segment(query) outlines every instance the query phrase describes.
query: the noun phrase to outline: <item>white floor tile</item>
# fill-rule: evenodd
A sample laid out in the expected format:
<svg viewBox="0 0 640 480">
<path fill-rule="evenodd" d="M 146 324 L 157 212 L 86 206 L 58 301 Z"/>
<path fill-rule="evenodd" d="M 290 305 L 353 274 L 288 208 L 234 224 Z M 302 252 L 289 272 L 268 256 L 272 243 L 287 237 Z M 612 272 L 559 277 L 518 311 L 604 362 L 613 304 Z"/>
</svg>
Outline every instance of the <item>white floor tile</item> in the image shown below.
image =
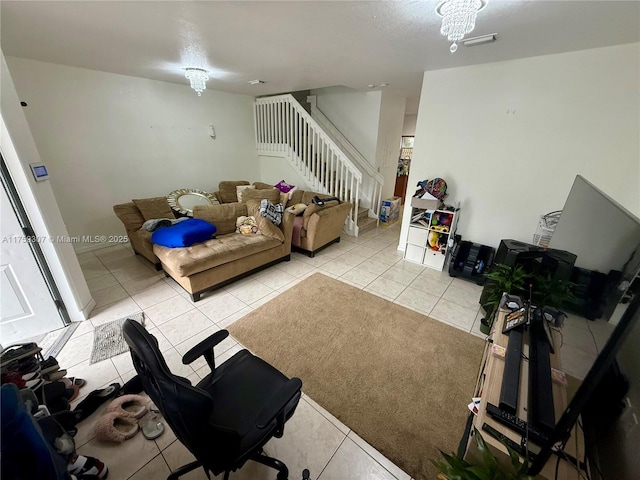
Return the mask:
<svg viewBox="0 0 640 480">
<path fill-rule="evenodd" d="M 158 329 L 171 344 L 175 346 L 207 329 L 215 327 L 212 321 L 196 308 L 188 312 L 183 314 L 157 326 Z"/>
<path fill-rule="evenodd" d="M 459 305 L 450 301 L 441 298 L 437 303 L 435 307 L 431 310 L 430 315 L 433 318 L 450 324 L 468 332 L 470 331 L 473 325 L 480 307 L 479 306 L 475 309 L 470 309 Z"/>
<path fill-rule="evenodd" d="M 331 460 L 321 474 L 318 480 L 397 480 L 394 476 L 356 444 L 353 440 L 347 437 Z"/>
<path fill-rule="evenodd" d="M 390 227 L 380 227 L 357 238 L 347 237 L 316 254 L 313 259 L 293 251 L 290 262 L 283 262 L 216 291 L 207 292 L 199 302 L 192 302 L 187 292 L 173 280 L 155 271 L 152 264 L 134 255 L 128 246 L 118 245 L 78 255 L 80 265 L 98 306 L 90 315 L 90 321 L 82 323 L 57 358 L 61 365 L 72 374 L 88 381 L 74 405 L 91 389 L 102 388 L 114 381 L 122 384 L 136 375 L 128 352 L 96 364 L 89 364 L 95 326 L 145 310 L 149 332 L 158 339 L 159 347 L 173 373 L 196 382 L 211 371 L 204 360 L 198 359 L 190 365 L 182 365 L 181 356 L 197 343 L 216 331 L 229 325 L 316 272 L 335 278 L 483 338 L 478 326 L 483 313 L 477 303 L 483 288 L 462 278 L 451 278 L 446 271 L 438 271 L 402 260 L 403 252 L 398 250 L 400 222 Z M 267 453 L 283 460 L 290 468 L 290 478 L 298 478 L 302 468 L 309 468 L 313 479 L 330 480 L 357 479 L 410 480 L 408 476 L 308 396 L 304 394 L 296 413 L 286 425 L 284 438 L 270 441 L 264 449 Z M 92 426 L 106 404 L 81 424 L 76 439 L 81 453 L 98 457 L 109 465 L 111 478 L 139 480 L 166 478 L 169 472 L 193 458 L 169 428 L 157 441 L 148 441 L 139 435 L 121 445 L 104 444 L 95 440 Z M 566 373 L 581 378 L 595 357 L 593 336 L 602 343 L 613 327 L 603 322 L 592 322 L 570 315 L 565 324 L 565 344 L 562 349 L 562 363 Z M 275 478 L 275 471 L 249 461 L 245 467 L 231 475 L 232 480 L 263 480 Z M 215 348 L 217 366 L 234 355 L 244 347 L 230 336 Z M 183 478 L 188 479 L 206 479 L 203 470 L 197 470 Z"/>
</svg>

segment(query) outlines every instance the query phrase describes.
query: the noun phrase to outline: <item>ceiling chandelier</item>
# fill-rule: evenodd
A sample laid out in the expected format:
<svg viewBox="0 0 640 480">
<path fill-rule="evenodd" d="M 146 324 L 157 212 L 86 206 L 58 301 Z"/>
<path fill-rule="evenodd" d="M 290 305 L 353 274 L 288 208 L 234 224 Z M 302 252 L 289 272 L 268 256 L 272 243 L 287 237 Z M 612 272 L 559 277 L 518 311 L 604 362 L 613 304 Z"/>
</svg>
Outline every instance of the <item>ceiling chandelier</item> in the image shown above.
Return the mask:
<svg viewBox="0 0 640 480">
<path fill-rule="evenodd" d="M 206 82 L 209 78 L 208 72 L 206 70 L 199 68 L 186 68 L 185 77 L 189 79 L 191 88 L 195 90 L 200 97 L 202 93 L 206 88 Z"/>
<path fill-rule="evenodd" d="M 449 41 L 453 42 L 450 48 L 450 52 L 454 53 L 458 47 L 457 42 L 463 39 L 466 34 L 471 32 L 475 27 L 475 23 L 478 12 L 486 6 L 486 0 L 443 0 L 436 8 L 436 12 L 442 19 L 441 34 L 447 37 Z"/>
</svg>

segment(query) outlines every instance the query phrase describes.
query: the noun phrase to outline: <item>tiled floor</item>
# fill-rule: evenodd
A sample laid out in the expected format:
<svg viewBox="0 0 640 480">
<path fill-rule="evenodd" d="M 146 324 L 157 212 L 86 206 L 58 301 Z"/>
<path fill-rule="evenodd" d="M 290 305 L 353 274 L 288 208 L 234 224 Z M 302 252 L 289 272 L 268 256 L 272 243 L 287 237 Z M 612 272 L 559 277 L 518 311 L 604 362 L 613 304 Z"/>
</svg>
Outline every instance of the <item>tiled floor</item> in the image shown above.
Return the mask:
<svg viewBox="0 0 640 480">
<path fill-rule="evenodd" d="M 482 287 L 403 260 L 398 249 L 400 222 L 390 227 L 380 227 L 357 238 L 344 236 L 339 244 L 335 244 L 311 258 L 294 252 L 290 262 L 284 262 L 207 295 L 194 304 L 183 289 L 146 261 L 133 255 L 127 246 L 119 245 L 79 255 L 81 266 L 97 304 L 88 321 L 82 322 L 57 358 L 69 375 L 84 378 L 88 382 L 81 392 L 85 394 L 114 382 L 124 383 L 136 374 L 128 353 L 95 364 L 89 365 L 94 327 L 139 311 L 145 311 L 149 331 L 157 337 L 168 364 L 174 373 L 196 382 L 205 375 L 207 368 L 202 361 L 186 366 L 181 363 L 181 355 L 203 338 L 228 325 L 313 273 L 320 272 L 452 325 L 463 331 L 482 336 L 478 328 L 480 318 L 478 300 Z M 283 438 L 270 441 L 265 450 L 288 464 L 291 479 L 301 478 L 302 468 L 309 468 L 312 479 L 331 480 L 354 479 L 410 479 L 408 475 L 390 462 L 305 394 L 294 416 L 287 424 Z M 139 435 L 121 445 L 104 444 L 93 437 L 93 425 L 104 406 L 80 424 L 76 441 L 79 452 L 99 458 L 108 464 L 113 480 L 166 478 L 170 470 L 190 461 L 190 455 L 169 430 L 153 442 Z M 257 480 L 275 478 L 275 471 L 250 462 L 230 478 Z M 221 362 L 242 347 L 230 338 L 216 348 L 217 360 Z M 204 472 L 197 470 L 184 478 L 205 479 Z"/>
<path fill-rule="evenodd" d="M 135 372 L 128 353 L 89 366 L 94 326 L 141 311 L 145 312 L 149 331 L 156 336 L 171 370 L 195 383 L 206 374 L 207 368 L 202 360 L 185 367 L 180 358 L 191 346 L 212 333 L 225 327 L 315 272 L 320 272 L 449 324 L 465 332 L 484 337 L 479 331 L 480 309 L 478 304 L 481 288 L 473 283 L 405 261 L 398 249 L 400 222 L 390 227 L 380 227 L 357 238 L 344 236 L 339 244 L 335 244 L 311 258 L 294 253 L 290 262 L 284 262 L 209 294 L 194 304 L 183 289 L 144 260 L 133 255 L 127 246 L 119 245 L 79 255 L 81 266 L 97 304 L 88 321 L 82 322 L 57 358 L 69 375 L 84 378 L 88 383 L 81 391 L 85 394 L 114 382 L 124 383 L 134 376 Z M 385 458 L 305 394 L 295 415 L 287 424 L 283 438 L 271 441 L 264 450 L 288 464 L 291 479 L 300 478 L 302 468 L 310 468 L 312 479 L 328 480 L 387 479 L 410 479 L 408 475 Z M 166 478 L 171 470 L 190 461 L 190 455 L 169 430 L 155 441 L 147 441 L 141 434 L 120 445 L 104 444 L 93 437 L 93 424 L 104 406 L 81 424 L 76 441 L 80 453 L 97 457 L 107 463 L 113 480 Z M 569 319 L 568 325 L 575 335 L 568 335 L 565 345 L 578 351 L 578 357 L 592 347 L 583 343 L 591 339 L 578 319 Z M 249 462 L 244 468 L 232 475 L 233 479 L 259 479 L 275 478 L 274 470 Z M 216 348 L 217 362 L 223 361 L 242 347 L 231 337 Z M 206 479 L 201 469 L 183 478 Z"/>
</svg>

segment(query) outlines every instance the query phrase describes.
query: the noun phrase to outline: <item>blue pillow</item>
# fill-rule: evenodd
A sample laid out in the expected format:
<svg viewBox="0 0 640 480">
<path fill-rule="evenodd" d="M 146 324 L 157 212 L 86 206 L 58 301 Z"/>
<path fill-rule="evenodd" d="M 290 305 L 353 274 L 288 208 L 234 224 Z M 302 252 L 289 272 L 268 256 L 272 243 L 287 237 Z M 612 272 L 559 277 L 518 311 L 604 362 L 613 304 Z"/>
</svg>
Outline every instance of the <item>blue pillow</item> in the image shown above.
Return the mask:
<svg viewBox="0 0 640 480">
<path fill-rule="evenodd" d="M 164 227 L 157 230 L 152 234 L 151 239 L 152 243 L 171 248 L 178 247 L 186 247 L 212 238 L 215 234 L 217 229 L 214 225 L 201 219 L 192 218 L 178 223 L 169 227 Z"/>
</svg>

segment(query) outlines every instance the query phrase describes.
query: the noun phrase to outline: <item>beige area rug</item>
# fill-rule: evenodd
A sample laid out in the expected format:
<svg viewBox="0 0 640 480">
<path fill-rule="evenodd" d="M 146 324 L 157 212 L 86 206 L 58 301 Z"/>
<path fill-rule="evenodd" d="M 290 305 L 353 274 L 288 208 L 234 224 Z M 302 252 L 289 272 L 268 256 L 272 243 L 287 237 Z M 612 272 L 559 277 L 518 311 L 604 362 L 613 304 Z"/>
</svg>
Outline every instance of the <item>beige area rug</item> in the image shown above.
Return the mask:
<svg viewBox="0 0 640 480">
<path fill-rule="evenodd" d="M 316 273 L 231 325 L 228 330 L 242 344 L 290 377 L 299 377 L 303 382 L 303 391 L 415 479 L 434 479 L 437 472 L 429 460 L 440 458 L 439 449 L 448 453 L 455 452 L 464 430 L 479 368 L 483 347 L 482 339 L 431 319 L 423 315 L 323 275 Z"/>
</svg>

